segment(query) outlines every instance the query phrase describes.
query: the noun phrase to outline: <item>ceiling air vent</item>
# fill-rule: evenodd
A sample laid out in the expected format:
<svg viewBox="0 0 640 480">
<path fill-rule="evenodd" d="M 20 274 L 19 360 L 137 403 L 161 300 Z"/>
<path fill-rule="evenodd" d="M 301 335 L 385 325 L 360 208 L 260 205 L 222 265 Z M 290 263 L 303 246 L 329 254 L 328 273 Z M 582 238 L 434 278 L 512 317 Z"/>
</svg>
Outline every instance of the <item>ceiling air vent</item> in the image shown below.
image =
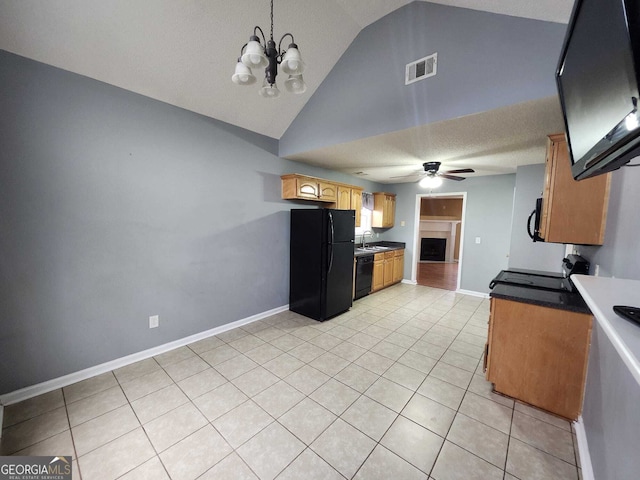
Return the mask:
<svg viewBox="0 0 640 480">
<path fill-rule="evenodd" d="M 410 63 L 406 65 L 405 81 L 405 85 L 407 85 L 436 75 L 437 69 L 437 52 L 431 55 Z"/>
</svg>

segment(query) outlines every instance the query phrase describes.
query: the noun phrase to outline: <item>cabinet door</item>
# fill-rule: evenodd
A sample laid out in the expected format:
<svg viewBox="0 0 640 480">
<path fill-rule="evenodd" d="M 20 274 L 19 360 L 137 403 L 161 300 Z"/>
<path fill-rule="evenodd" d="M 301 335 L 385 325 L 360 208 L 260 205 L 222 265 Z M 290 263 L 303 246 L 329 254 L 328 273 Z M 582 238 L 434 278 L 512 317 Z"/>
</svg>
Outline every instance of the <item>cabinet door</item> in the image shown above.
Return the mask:
<svg viewBox="0 0 640 480">
<path fill-rule="evenodd" d="M 297 196 L 300 198 L 318 199 L 320 193 L 319 188 L 318 182 L 312 179 L 308 179 L 301 177 L 296 179 L 297 191 Z"/>
<path fill-rule="evenodd" d="M 394 258 L 394 263 L 393 282 L 395 283 L 400 282 L 403 278 L 404 258 L 404 254 L 400 255 L 396 255 Z"/>
<path fill-rule="evenodd" d="M 610 173 L 578 181 L 573 180 L 569 155 L 564 134 L 550 136 L 548 142 L 541 222 L 541 236 L 546 242 L 597 245 L 602 245 L 604 241 L 610 184 Z"/>
<path fill-rule="evenodd" d="M 349 207 L 355 211 L 355 226 L 358 227 L 361 225 L 361 220 L 362 198 L 362 194 L 363 190 L 351 188 L 351 207 Z"/>
<path fill-rule="evenodd" d="M 351 205 L 352 200 L 351 197 L 351 190 L 349 187 L 339 186 L 337 188 L 337 203 L 336 208 L 342 210 L 348 210 L 352 208 Z"/>
<path fill-rule="evenodd" d="M 395 196 L 387 194 L 386 193 L 384 198 L 383 217 L 383 227 L 390 228 L 394 226 L 395 216 Z"/>
<path fill-rule="evenodd" d="M 395 252 L 386 252 L 384 260 L 384 288 L 394 283 L 394 262 Z"/>
<path fill-rule="evenodd" d="M 491 349 L 492 339 L 493 311 L 494 313 L 494 298 L 490 298 L 490 312 L 488 326 L 488 330 L 487 341 L 485 345 L 485 349 L 483 362 L 483 370 L 485 373 L 485 377 L 488 381 L 491 375 L 490 372 Z"/>
<path fill-rule="evenodd" d="M 394 226 L 395 208 L 395 195 L 382 192 L 374 192 L 374 210 L 372 216 L 372 226 L 378 228 L 389 228 Z"/>
<path fill-rule="evenodd" d="M 377 258 L 374 262 L 372 281 L 372 291 L 376 291 L 382 289 L 384 286 L 384 260 L 382 256 L 379 260 Z"/>
<path fill-rule="evenodd" d="M 319 185 L 319 193 L 320 193 L 318 198 L 322 201 L 329 202 L 336 202 L 338 197 L 337 192 L 337 188 L 335 184 L 320 182 Z"/>
<path fill-rule="evenodd" d="M 502 299 L 493 299 L 491 316 L 487 378 L 494 383 L 496 391 L 572 420 L 576 420 L 581 410 L 589 347 L 592 319 L 590 315 L 538 306 Z"/>
</svg>

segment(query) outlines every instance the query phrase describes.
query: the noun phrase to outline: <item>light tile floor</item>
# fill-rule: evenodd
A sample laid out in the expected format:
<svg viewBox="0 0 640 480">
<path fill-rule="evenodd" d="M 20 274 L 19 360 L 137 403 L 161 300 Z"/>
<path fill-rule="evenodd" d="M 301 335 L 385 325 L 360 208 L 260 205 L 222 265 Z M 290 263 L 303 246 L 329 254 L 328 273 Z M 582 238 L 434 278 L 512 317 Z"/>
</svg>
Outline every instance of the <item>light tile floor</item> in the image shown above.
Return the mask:
<svg viewBox="0 0 640 480">
<path fill-rule="evenodd" d="M 575 435 L 569 422 L 494 393 L 482 374 L 482 355 L 486 337 L 489 301 L 424 286 L 398 285 L 357 301 L 351 311 L 322 324 L 288 311 L 23 402 L 6 407 L 0 451 L 4 455 L 73 455 L 74 478 L 87 480 L 119 478 L 144 479 L 355 479 L 514 480 L 581 479 Z"/>
</svg>

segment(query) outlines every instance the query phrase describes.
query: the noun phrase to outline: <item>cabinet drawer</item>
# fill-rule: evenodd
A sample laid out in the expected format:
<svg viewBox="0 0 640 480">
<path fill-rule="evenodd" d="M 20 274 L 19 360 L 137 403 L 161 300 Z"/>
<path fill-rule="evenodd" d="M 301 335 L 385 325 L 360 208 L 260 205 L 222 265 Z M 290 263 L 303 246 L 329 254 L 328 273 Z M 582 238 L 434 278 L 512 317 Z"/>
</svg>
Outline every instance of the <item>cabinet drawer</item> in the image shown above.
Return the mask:
<svg viewBox="0 0 640 480">
<path fill-rule="evenodd" d="M 387 259 L 393 259 L 391 258 L 395 257 L 395 251 L 391 251 L 389 252 L 385 252 L 384 254 L 384 258 Z"/>
</svg>

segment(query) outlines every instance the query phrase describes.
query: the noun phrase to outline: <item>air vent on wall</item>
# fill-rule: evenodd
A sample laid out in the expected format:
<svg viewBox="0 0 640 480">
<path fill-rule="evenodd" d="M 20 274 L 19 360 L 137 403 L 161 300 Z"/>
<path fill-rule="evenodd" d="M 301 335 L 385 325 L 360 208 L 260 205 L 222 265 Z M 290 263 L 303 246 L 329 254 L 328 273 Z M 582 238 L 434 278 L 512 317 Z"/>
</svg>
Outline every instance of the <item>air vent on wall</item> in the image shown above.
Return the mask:
<svg viewBox="0 0 640 480">
<path fill-rule="evenodd" d="M 437 52 L 431 55 L 410 63 L 406 65 L 405 81 L 405 85 L 407 85 L 436 75 L 437 69 Z"/>
</svg>

